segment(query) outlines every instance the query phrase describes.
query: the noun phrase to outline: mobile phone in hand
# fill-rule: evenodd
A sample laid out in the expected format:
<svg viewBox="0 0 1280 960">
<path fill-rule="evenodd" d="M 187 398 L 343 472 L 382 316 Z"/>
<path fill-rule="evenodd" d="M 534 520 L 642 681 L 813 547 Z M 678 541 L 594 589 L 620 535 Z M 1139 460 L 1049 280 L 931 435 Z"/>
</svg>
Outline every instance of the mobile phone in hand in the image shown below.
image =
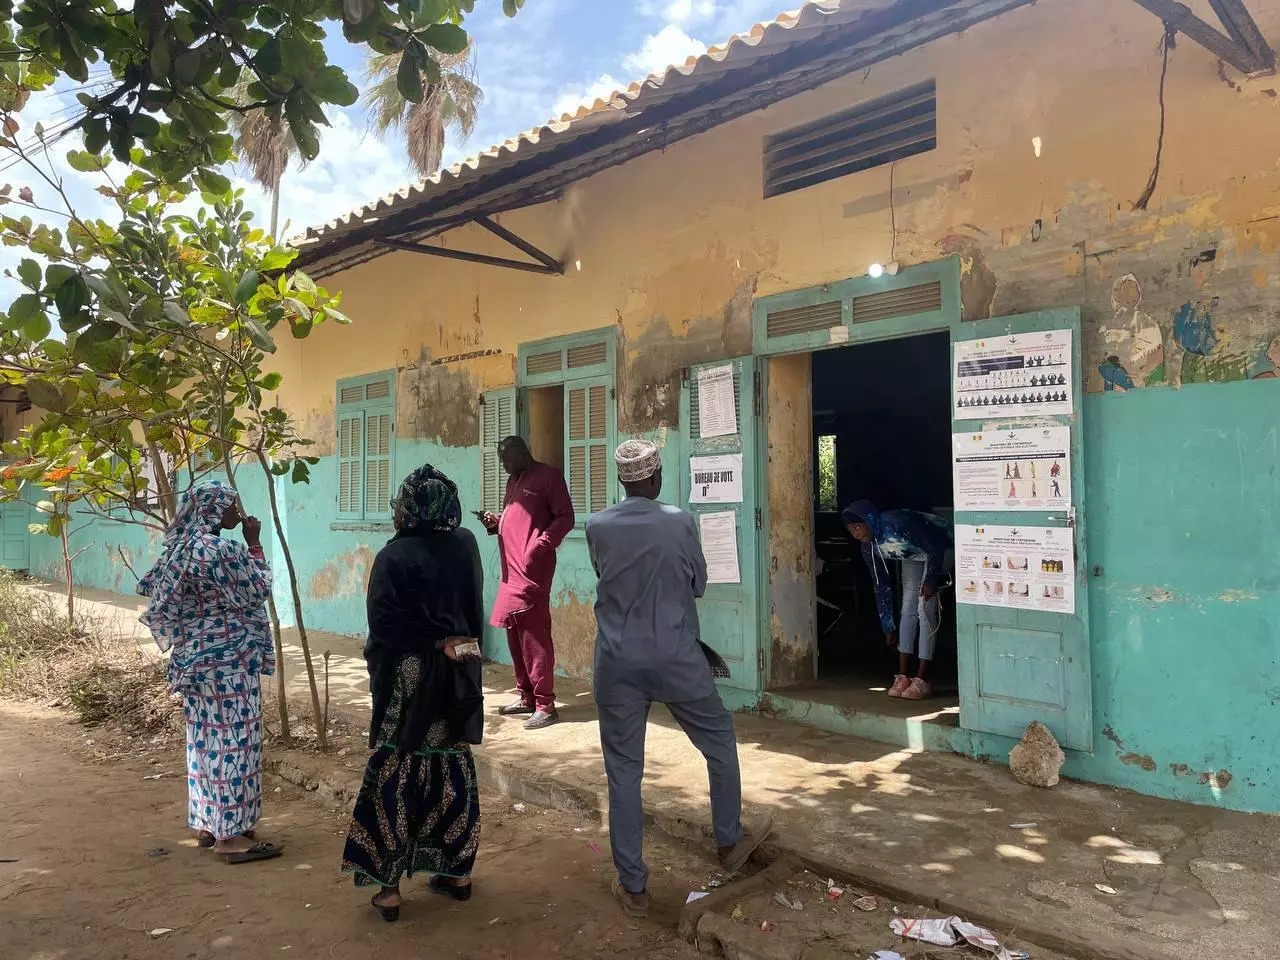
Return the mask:
<svg viewBox="0 0 1280 960">
<path fill-rule="evenodd" d="M 470 512 L 479 520 L 484 521 L 486 514 L 484 511 L 474 510 Z"/>
</svg>

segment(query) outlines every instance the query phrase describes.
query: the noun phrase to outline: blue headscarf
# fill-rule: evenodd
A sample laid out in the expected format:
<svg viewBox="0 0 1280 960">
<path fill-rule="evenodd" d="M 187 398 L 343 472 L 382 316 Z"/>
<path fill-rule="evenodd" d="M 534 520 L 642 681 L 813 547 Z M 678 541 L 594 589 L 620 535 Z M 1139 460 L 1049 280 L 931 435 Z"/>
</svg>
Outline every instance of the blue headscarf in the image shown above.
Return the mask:
<svg viewBox="0 0 1280 960">
<path fill-rule="evenodd" d="M 137 592 L 151 601 L 140 620 L 151 629 L 161 651 L 167 651 L 177 637 L 180 619 L 176 599 L 184 582 L 208 571 L 209 565 L 231 541 L 222 541 L 216 533 L 227 510 L 237 503 L 237 495 L 233 488 L 214 482 L 196 487 L 184 495 L 179 511 L 164 533 L 161 556 L 138 583 Z M 242 545 L 234 544 L 232 548 L 244 549 Z"/>
<path fill-rule="evenodd" d="M 880 513 L 871 501 L 866 499 L 862 499 L 854 501 L 845 507 L 841 514 L 841 519 L 846 525 L 859 522 L 865 523 L 871 531 L 873 538 L 878 539 L 880 524 Z"/>
</svg>

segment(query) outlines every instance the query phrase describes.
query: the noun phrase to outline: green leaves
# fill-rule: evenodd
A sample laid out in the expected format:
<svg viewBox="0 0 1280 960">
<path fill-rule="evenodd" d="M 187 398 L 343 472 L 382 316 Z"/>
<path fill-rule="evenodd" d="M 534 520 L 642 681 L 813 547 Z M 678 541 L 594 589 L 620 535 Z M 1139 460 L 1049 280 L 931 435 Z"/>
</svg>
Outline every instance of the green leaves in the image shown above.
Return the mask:
<svg viewBox="0 0 1280 960">
<path fill-rule="evenodd" d="M 14 330 L 22 330 L 38 315 L 43 315 L 44 307 L 43 296 L 33 293 L 18 296 L 10 306 L 8 313 L 8 328 Z"/>
<path fill-rule="evenodd" d="M 423 43 L 448 55 L 453 55 L 461 53 L 466 50 L 469 40 L 466 32 L 458 24 L 446 23 L 434 23 L 423 32 Z"/>
<path fill-rule="evenodd" d="M 508 17 L 514 17 L 517 13 L 524 5 L 524 0 L 503 0 L 503 6 L 504 14 Z"/>
<path fill-rule="evenodd" d="M 397 71 L 397 90 L 402 98 L 412 103 L 420 103 L 424 98 L 424 93 L 421 81 L 421 70 L 415 52 L 415 47 L 411 46 L 403 51 Z"/>
<path fill-rule="evenodd" d="M 54 295 L 55 303 L 61 318 L 65 321 L 77 316 L 88 303 L 89 295 L 88 287 L 83 278 L 78 273 L 67 278 L 58 286 Z"/>
<path fill-rule="evenodd" d="M 249 269 L 243 274 L 236 287 L 234 294 L 236 303 L 243 306 L 248 303 L 251 297 L 257 292 L 260 276 L 256 270 Z"/>
<path fill-rule="evenodd" d="M 39 264 L 30 258 L 22 260 L 17 270 L 17 275 L 24 285 L 32 289 L 38 289 L 41 282 L 41 270 Z"/>
<path fill-rule="evenodd" d="M 31 379 L 26 382 L 25 387 L 31 401 L 35 406 L 48 411 L 61 412 L 65 411 L 62 394 L 55 384 L 39 379 Z"/>
</svg>

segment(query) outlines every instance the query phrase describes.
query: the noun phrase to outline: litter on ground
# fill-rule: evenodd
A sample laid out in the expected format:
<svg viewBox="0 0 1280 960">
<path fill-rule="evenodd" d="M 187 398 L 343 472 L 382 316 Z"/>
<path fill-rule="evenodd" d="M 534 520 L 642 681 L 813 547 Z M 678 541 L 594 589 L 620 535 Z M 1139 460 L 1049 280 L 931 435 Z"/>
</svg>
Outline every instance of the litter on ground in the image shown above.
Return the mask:
<svg viewBox="0 0 1280 960">
<path fill-rule="evenodd" d="M 890 928 L 893 933 L 903 938 L 944 946 L 953 946 L 966 943 L 994 955 L 997 960 L 1027 960 L 1028 954 L 1024 951 L 1010 951 L 1003 947 L 989 930 L 967 922 L 954 916 L 946 919 L 915 919 L 899 918 L 891 921 Z"/>
</svg>

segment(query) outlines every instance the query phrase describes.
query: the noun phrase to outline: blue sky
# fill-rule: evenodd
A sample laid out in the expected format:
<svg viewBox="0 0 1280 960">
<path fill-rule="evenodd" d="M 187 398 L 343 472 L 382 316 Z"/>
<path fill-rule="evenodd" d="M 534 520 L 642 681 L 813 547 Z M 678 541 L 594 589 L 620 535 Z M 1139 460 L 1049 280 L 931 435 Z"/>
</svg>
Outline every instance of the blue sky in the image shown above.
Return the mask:
<svg viewBox="0 0 1280 960">
<path fill-rule="evenodd" d="M 468 141 L 447 143 L 446 166 L 539 124 L 588 100 L 659 70 L 774 15 L 787 4 L 787 0 L 529 0 L 515 19 L 503 17 L 501 0 L 480 0 L 465 24 L 477 44 L 478 81 L 487 95 L 475 132 Z M 382 142 L 367 133 L 366 113 L 360 105 L 330 112 L 331 126 L 324 131 L 320 157 L 306 168 L 290 170 L 283 183 L 280 218 L 286 237 L 395 190 L 414 179 L 407 164 L 402 140 Z M 67 150 L 80 146 L 66 138 L 49 153 L 81 215 L 109 215 L 107 202 L 94 192 L 100 181 L 69 171 L 62 160 Z M 22 113 L 25 136 L 39 119 L 47 126 L 76 108 L 73 94 L 53 91 L 33 97 Z M 363 84 L 363 49 L 346 44 L 337 28 L 331 28 L 330 59 L 344 67 L 357 84 Z M 265 228 L 269 214 L 269 200 L 262 190 L 232 172 Z M 49 193 L 17 166 L 4 174 L 15 186 L 31 182 L 38 201 L 49 201 Z M 22 252 L 9 248 L 0 251 L 0 267 L 14 268 Z M 16 293 L 16 282 L 0 276 L 0 306 Z"/>
</svg>

